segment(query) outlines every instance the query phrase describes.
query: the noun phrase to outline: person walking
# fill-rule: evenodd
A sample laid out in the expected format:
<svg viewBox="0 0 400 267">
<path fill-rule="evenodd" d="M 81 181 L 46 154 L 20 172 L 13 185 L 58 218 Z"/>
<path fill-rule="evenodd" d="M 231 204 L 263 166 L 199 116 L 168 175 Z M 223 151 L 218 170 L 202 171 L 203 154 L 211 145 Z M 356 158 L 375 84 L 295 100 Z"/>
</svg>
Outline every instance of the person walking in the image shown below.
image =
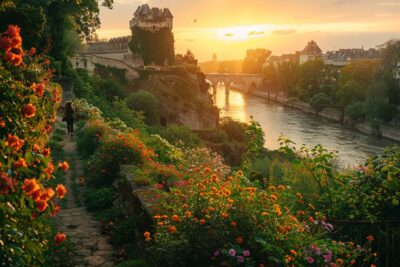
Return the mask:
<svg viewBox="0 0 400 267">
<path fill-rule="evenodd" d="M 74 110 L 72 106 L 72 102 L 68 101 L 70 102 L 66 102 L 64 118 L 63 120 L 67 122 L 67 126 L 68 132 L 69 135 L 73 136 L 73 132 L 74 114 Z"/>
</svg>

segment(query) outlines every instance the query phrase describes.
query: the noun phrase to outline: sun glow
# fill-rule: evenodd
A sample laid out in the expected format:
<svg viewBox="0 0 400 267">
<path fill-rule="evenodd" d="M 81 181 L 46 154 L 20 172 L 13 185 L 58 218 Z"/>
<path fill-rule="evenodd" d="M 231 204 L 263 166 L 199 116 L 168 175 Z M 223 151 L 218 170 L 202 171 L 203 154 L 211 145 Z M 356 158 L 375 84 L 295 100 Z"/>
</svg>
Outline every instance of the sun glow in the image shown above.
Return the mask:
<svg viewBox="0 0 400 267">
<path fill-rule="evenodd" d="M 253 38 L 259 38 L 264 37 L 269 34 L 269 31 L 274 27 L 271 25 L 253 25 L 249 26 L 242 26 L 236 27 L 222 28 L 217 30 L 218 36 L 220 38 L 226 40 L 244 41 Z"/>
</svg>

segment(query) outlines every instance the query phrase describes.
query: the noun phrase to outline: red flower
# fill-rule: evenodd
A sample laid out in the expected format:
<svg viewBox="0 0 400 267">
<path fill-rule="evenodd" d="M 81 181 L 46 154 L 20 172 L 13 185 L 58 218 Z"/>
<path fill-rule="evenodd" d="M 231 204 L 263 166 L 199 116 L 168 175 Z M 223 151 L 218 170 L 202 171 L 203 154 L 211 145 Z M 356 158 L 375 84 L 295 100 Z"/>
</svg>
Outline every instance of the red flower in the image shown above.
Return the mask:
<svg viewBox="0 0 400 267">
<path fill-rule="evenodd" d="M 42 155 L 46 157 L 50 155 L 51 153 L 51 151 L 49 147 L 46 147 L 44 150 L 43 148 Z"/>
<path fill-rule="evenodd" d="M 41 199 L 39 199 L 35 201 L 36 207 L 39 212 L 44 212 L 47 208 L 48 204 L 47 206 L 47 202 Z"/>
<path fill-rule="evenodd" d="M 24 142 L 24 141 L 18 138 L 17 136 L 9 134 L 6 143 L 7 146 L 12 147 L 17 151 L 20 150 Z"/>
<path fill-rule="evenodd" d="M 57 196 L 60 198 L 64 198 L 65 194 L 66 196 L 67 190 L 64 186 L 62 186 L 64 185 L 58 184 L 56 188 Z"/>
<path fill-rule="evenodd" d="M 17 53 L 13 53 L 12 51 L 8 51 L 7 53 L 6 51 L 6 59 L 9 63 L 13 65 L 18 66 L 22 63 L 22 52 L 17 51 Z"/>
<path fill-rule="evenodd" d="M 20 35 L 20 30 L 19 26 L 9 25 L 7 31 L 6 31 L 1 35 L 0 44 L 0 48 L 4 49 L 7 52 L 14 48 L 19 48 L 22 44 L 22 39 Z"/>
<path fill-rule="evenodd" d="M 40 188 L 39 184 L 38 184 L 36 179 L 25 179 L 24 181 L 24 185 L 22 186 L 22 190 L 24 191 L 26 195 L 31 196 L 36 192 L 40 192 Z"/>
<path fill-rule="evenodd" d="M 22 109 L 22 114 L 23 112 L 24 117 L 29 118 L 31 118 L 35 116 L 36 112 L 36 107 L 31 104 L 28 104 L 24 105 Z"/>
<path fill-rule="evenodd" d="M 47 190 L 41 192 L 40 195 L 40 200 L 42 200 L 46 202 L 50 200 L 55 194 L 54 190 L 50 188 L 45 189 Z"/>
<path fill-rule="evenodd" d="M 54 207 L 52 213 L 51 211 L 51 216 L 54 216 L 52 217 L 56 216 L 56 215 L 61 209 L 61 207 L 55 203 L 53 205 Z"/>
<path fill-rule="evenodd" d="M 41 83 L 39 84 L 35 84 L 34 82 L 31 86 L 31 87 L 33 90 L 35 92 L 36 96 L 40 97 L 43 96 L 44 91 L 45 89 L 45 85 Z"/>
<path fill-rule="evenodd" d="M 236 241 L 238 244 L 242 244 L 243 242 L 243 238 L 242 237 L 238 237 L 237 236 Z"/>
<path fill-rule="evenodd" d="M 29 52 L 29 55 L 32 56 L 36 54 L 36 48 L 34 47 L 33 46 Z"/>
<path fill-rule="evenodd" d="M 11 189 L 12 193 L 13 192 L 15 191 L 14 187 L 14 183 L 12 179 L 5 173 L 0 173 L 0 195 L 7 195 Z"/>
<path fill-rule="evenodd" d="M 15 169 L 22 168 L 20 167 L 26 168 L 28 167 L 26 162 L 24 158 L 22 158 L 18 159 L 17 161 L 15 161 L 13 165 Z"/>
<path fill-rule="evenodd" d="M 66 240 L 66 235 L 62 233 L 57 233 L 54 238 L 54 239 L 56 243 L 56 244 L 60 244 Z"/>
</svg>

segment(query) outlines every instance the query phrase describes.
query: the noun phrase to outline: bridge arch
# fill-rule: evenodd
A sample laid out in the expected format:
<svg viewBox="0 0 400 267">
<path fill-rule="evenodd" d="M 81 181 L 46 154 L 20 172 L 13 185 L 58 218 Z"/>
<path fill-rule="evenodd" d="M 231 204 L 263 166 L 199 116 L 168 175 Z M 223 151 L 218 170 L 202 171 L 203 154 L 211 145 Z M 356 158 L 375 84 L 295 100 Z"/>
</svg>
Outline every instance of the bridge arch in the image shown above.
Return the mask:
<svg viewBox="0 0 400 267">
<path fill-rule="evenodd" d="M 241 89 L 246 92 L 253 90 L 262 90 L 264 83 L 264 79 L 263 75 L 243 74 L 227 74 L 211 73 L 206 74 L 206 79 L 210 82 L 213 89 L 213 93 L 216 94 L 218 85 L 221 81 L 225 87 L 225 93 L 228 95 L 233 83 L 241 86 Z"/>
</svg>

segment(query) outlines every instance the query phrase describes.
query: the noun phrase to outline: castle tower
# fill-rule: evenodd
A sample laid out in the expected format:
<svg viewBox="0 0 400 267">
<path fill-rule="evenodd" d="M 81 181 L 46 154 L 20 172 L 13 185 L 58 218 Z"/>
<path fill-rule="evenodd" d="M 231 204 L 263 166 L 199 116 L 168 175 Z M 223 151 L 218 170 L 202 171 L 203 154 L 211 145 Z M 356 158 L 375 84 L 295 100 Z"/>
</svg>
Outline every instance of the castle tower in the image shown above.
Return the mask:
<svg viewBox="0 0 400 267">
<path fill-rule="evenodd" d="M 130 29 L 135 28 L 133 27 L 138 27 L 145 30 L 154 32 L 164 28 L 167 28 L 172 31 L 173 25 L 173 16 L 171 12 L 168 8 L 161 9 L 156 7 L 150 8 L 148 4 L 144 4 L 139 6 L 133 15 L 134 15 L 133 19 L 130 22 Z"/>
</svg>

